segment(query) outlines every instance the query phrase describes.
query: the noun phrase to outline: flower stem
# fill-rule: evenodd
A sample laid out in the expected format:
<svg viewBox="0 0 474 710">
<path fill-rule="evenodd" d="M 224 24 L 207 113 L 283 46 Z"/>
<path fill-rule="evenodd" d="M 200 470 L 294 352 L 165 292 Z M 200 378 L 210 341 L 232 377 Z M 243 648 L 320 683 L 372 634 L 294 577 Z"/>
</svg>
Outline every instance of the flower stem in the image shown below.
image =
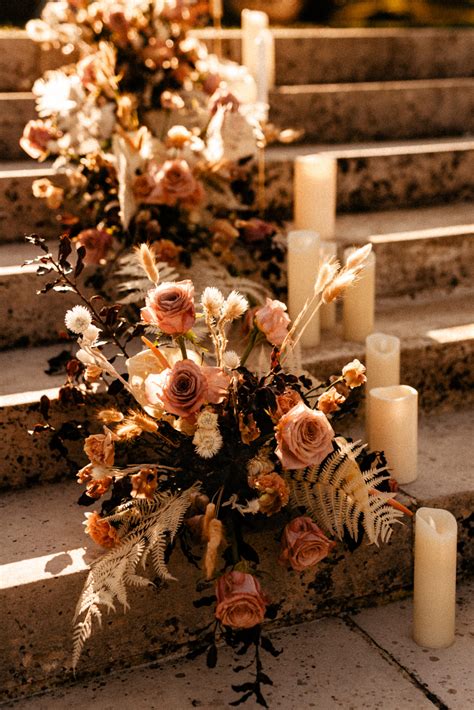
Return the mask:
<svg viewBox="0 0 474 710">
<path fill-rule="evenodd" d="M 180 335 L 177 339 L 178 344 L 180 348 L 183 359 L 186 360 L 188 356 L 187 355 L 187 351 L 184 337 Z"/>
<path fill-rule="evenodd" d="M 260 332 L 255 325 L 249 337 L 249 341 L 243 355 L 241 359 L 241 366 L 244 366 L 254 347 L 257 341 L 258 336 Z"/>
</svg>

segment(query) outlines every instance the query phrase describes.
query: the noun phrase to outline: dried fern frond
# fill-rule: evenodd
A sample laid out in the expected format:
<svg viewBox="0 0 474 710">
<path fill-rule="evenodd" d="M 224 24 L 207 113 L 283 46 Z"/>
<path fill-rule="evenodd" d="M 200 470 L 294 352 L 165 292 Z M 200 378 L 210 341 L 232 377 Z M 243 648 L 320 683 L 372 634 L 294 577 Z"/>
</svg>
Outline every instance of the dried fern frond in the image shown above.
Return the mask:
<svg viewBox="0 0 474 710">
<path fill-rule="evenodd" d="M 392 526 L 404 514 L 388 503 L 394 494 L 377 491 L 374 495 L 374 488 L 389 477 L 385 468 L 376 468 L 373 464 L 368 471 L 361 471 L 356 459 L 364 447 L 358 442 L 351 444 L 340 438 L 338 440 L 339 449 L 329 456 L 322 465 L 287 473 L 286 478 L 290 488 L 291 501 L 294 506 L 301 506 L 328 532 L 341 539 L 346 529 L 354 540 L 358 538 L 359 521 L 362 525 L 370 543 L 378 545 L 379 540 L 386 541 L 391 537 Z"/>
<path fill-rule="evenodd" d="M 117 292 L 121 295 L 120 302 L 125 304 L 132 303 L 137 303 L 143 301 L 147 293 L 150 289 L 150 278 L 144 272 L 144 266 L 140 257 L 142 252 L 131 251 L 120 258 L 117 268 L 114 273 L 114 278 L 118 280 Z M 175 281 L 179 279 L 179 275 L 175 268 L 164 262 L 154 262 L 154 266 L 161 282 Z"/>
<path fill-rule="evenodd" d="M 124 610 L 128 610 L 127 587 L 153 585 L 150 580 L 136 573 L 140 563 L 144 566 L 150 554 L 154 574 L 163 579 L 174 579 L 168 571 L 165 561 L 166 547 L 176 534 L 197 487 L 192 487 L 180 495 L 166 494 L 157 494 L 153 500 L 136 499 L 119 507 L 114 514 L 104 518 L 110 523 L 119 523 L 122 537 L 119 545 L 112 549 L 91 565 L 90 571 L 76 608 L 74 621 L 72 668 L 76 668 L 84 645 L 92 633 L 94 620 L 101 622 L 102 613 L 100 607 L 104 607 L 108 610 L 115 610 L 115 601 L 123 605 Z"/>
</svg>

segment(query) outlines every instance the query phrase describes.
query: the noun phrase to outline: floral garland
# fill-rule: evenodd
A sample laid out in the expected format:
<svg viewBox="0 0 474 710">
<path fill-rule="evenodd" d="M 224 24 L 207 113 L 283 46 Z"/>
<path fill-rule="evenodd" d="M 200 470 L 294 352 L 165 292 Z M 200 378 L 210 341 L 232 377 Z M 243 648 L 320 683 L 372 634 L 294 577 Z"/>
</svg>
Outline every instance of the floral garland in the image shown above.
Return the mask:
<svg viewBox="0 0 474 710">
<path fill-rule="evenodd" d="M 102 432 L 88 436 L 83 447 L 90 462 L 78 472 L 78 480 L 85 488 L 79 504 L 90 506 L 102 499 L 101 509 L 86 514 L 86 534 L 108 551 L 93 563 L 76 610 L 73 661 L 76 668 L 83 648 L 104 608 L 112 609 L 116 600 L 128 608 L 128 587 L 152 585 L 151 580 L 140 573 L 148 561 L 155 579 L 172 580 L 167 564 L 178 539 L 191 562 L 197 562 L 196 547 L 202 547 L 202 583 L 215 589 L 209 602 L 215 605 L 215 625 L 206 637 L 207 663 L 216 665 L 218 642 L 224 641 L 240 651 L 255 647 L 255 680 L 234 687 L 242 695 L 233 705 L 253 697 L 266 707 L 261 687 L 270 681 L 263 671 L 260 650 L 277 653 L 262 631 L 263 620 L 272 616 L 272 605 L 260 583 L 257 552 L 244 540 L 248 519 L 265 521 L 286 508 L 295 514 L 282 531 L 280 563 L 299 573 L 320 564 L 339 541 L 350 539 L 359 543 L 364 534 L 373 545 L 389 539 L 393 525 L 407 510 L 395 501 L 381 453 L 368 454 L 360 443 L 351 443 L 334 432 L 339 416 L 349 409 L 353 392 L 365 382 L 364 366 L 355 359 L 327 383 L 315 382 L 303 373 L 292 373 L 287 366 L 309 319 L 325 303 L 331 302 L 352 284 L 364 267 L 371 246 L 356 251 L 342 269 L 334 258 L 323 263 L 315 284 L 314 295 L 292 325 L 283 303 L 271 299 L 251 312 L 246 298 L 234 290 L 226 296 L 213 286 L 205 289 L 197 305 L 192 281 L 161 282 L 159 268 L 152 250 L 144 244 L 139 249 L 139 260 L 151 286 L 140 314 L 143 350 L 126 360 L 127 374 L 121 375 L 103 350 L 109 314 L 104 318 L 90 305 L 77 305 L 66 314 L 66 327 L 78 336 L 78 358 L 89 381 L 112 380 L 119 383 L 126 397 L 126 406 L 101 411 Z M 246 350 L 240 355 L 229 348 L 229 328 L 245 315 L 248 333 Z M 248 366 L 257 345 L 270 344 L 269 357 L 258 357 L 258 368 Z"/>
<path fill-rule="evenodd" d="M 33 85 L 39 118 L 26 124 L 20 144 L 30 157 L 42 161 L 55 156 L 55 167 L 64 182 L 54 183 L 45 178 L 34 181 L 33 194 L 45 200 L 51 210 L 60 210 L 58 219 L 64 232 L 86 249 L 85 264 L 103 264 L 116 258 L 123 249 L 146 241 L 153 244 L 157 259 L 173 266 L 190 266 L 192 254 L 207 248 L 233 272 L 244 271 L 250 263 L 244 252 L 253 251 L 251 271 L 260 260 L 270 275 L 276 268 L 279 277 L 282 250 L 278 226 L 256 207 L 256 153 L 267 141 L 261 127 L 261 107 L 255 103 L 255 83 L 244 67 L 209 54 L 205 45 L 187 33 L 206 12 L 207 4 L 174 0 L 95 0 L 62 0 L 45 4 L 41 20 L 33 20 L 26 26 L 31 37 L 45 45 L 61 46 L 66 54 L 74 53 L 75 62 L 46 74 Z"/>
</svg>

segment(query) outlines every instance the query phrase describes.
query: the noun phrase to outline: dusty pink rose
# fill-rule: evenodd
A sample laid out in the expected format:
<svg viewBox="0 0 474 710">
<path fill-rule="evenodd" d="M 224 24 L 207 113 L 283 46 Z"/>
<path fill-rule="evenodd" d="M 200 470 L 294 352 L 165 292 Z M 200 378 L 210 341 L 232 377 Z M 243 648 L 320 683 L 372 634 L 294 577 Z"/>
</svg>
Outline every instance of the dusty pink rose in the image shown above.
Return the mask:
<svg viewBox="0 0 474 710">
<path fill-rule="evenodd" d="M 57 137 L 57 136 L 49 121 L 37 120 L 30 120 L 25 126 L 22 137 L 19 142 L 22 149 L 33 159 L 44 160 L 48 154 L 48 146 L 49 142 Z"/>
<path fill-rule="evenodd" d="M 285 528 L 282 539 L 282 550 L 279 558 L 280 562 L 289 564 L 293 570 L 300 572 L 317 564 L 328 555 L 331 549 L 335 546 L 334 542 L 329 540 L 318 526 L 308 517 L 300 516 L 291 521 Z"/>
<path fill-rule="evenodd" d="M 105 260 L 113 244 L 113 236 L 104 230 L 92 228 L 80 232 L 75 239 L 76 247 L 83 246 L 86 248 L 86 254 L 84 260 L 85 265 L 99 264 Z"/>
<path fill-rule="evenodd" d="M 157 325 L 165 334 L 174 335 L 186 333 L 194 324 L 195 320 L 194 289 L 193 283 L 189 280 L 177 282 L 164 282 L 155 288 L 149 291 L 146 297 L 146 307 L 141 309 L 141 318 L 146 323 Z"/>
<path fill-rule="evenodd" d="M 290 318 L 286 312 L 287 308 L 285 304 L 277 300 L 266 298 L 266 304 L 255 311 L 255 323 L 259 329 L 263 332 L 270 343 L 277 346 L 281 346 L 288 332 L 288 326 L 290 322 Z"/>
<path fill-rule="evenodd" d="M 242 235 L 245 241 L 250 243 L 263 240 L 267 237 L 272 235 L 275 231 L 274 227 L 266 221 L 256 218 L 251 218 L 250 220 L 244 221 L 239 224 Z"/>
<path fill-rule="evenodd" d="M 203 91 L 210 96 L 214 94 L 219 87 L 222 80 L 220 75 L 216 73 L 210 73 L 206 75 L 203 84 Z"/>
<path fill-rule="evenodd" d="M 161 405 L 169 413 L 184 417 L 189 417 L 200 409 L 203 404 L 211 403 L 216 404 L 221 402 L 226 395 L 230 380 L 229 376 L 222 370 L 216 367 L 201 366 L 188 359 L 177 362 L 172 368 L 168 368 L 157 374 L 148 375 L 145 384 L 146 395 L 150 404 Z"/>
<path fill-rule="evenodd" d="M 215 614 L 217 619 L 225 626 L 238 629 L 251 628 L 259 624 L 263 621 L 268 600 L 262 592 L 258 580 L 253 576 L 247 573 L 237 571 L 233 571 L 223 575 L 217 580 L 216 587 L 217 604 Z"/>
<path fill-rule="evenodd" d="M 286 413 L 276 427 L 276 435 L 277 445 L 276 454 L 285 469 L 299 469 L 311 465 L 318 465 L 332 450 L 332 440 L 334 436 L 334 432 L 325 415 L 308 407 L 302 401 Z"/>
<path fill-rule="evenodd" d="M 195 178 L 186 160 L 176 159 L 166 161 L 161 168 L 156 176 L 156 186 L 147 201 L 174 206 L 178 203 L 187 208 L 191 208 L 195 207 L 201 203 L 204 197 L 204 191 L 202 186 Z"/>
<path fill-rule="evenodd" d="M 117 33 L 120 37 L 120 39 L 126 39 L 128 31 L 130 27 L 130 23 L 125 13 L 122 5 L 118 4 L 111 6 L 105 17 L 105 22 L 109 27 L 111 31 Z"/>
</svg>

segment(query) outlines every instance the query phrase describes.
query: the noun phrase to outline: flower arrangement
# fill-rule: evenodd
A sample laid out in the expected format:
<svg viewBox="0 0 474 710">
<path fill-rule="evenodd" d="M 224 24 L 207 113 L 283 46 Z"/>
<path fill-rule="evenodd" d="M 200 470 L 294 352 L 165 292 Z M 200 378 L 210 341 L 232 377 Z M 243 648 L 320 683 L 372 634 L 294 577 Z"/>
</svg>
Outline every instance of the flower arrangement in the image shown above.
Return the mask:
<svg viewBox="0 0 474 710">
<path fill-rule="evenodd" d="M 190 266 L 192 254 L 207 249 L 234 272 L 243 270 L 235 247 L 241 246 L 243 263 L 248 267 L 249 261 L 244 255 L 250 245 L 254 256 L 250 270 L 262 260 L 271 274 L 282 260 L 278 224 L 267 220 L 257 204 L 258 167 L 254 159 L 266 140 L 262 127 L 262 107 L 255 103 L 255 83 L 244 67 L 210 54 L 205 45 L 187 31 L 207 15 L 208 3 L 183 0 L 92 0 L 62 0 L 45 4 L 41 20 L 33 20 L 26 26 L 31 37 L 42 44 L 61 46 L 66 55 L 73 55 L 75 62 L 47 73 L 33 85 L 39 118 L 26 124 L 20 144 L 30 157 L 42 161 L 53 157 L 60 182 L 42 178 L 33 182 L 33 193 L 55 211 L 64 233 L 86 249 L 85 264 L 110 264 L 126 247 L 146 241 L 152 244 L 158 260 L 173 265 Z"/>
<path fill-rule="evenodd" d="M 233 705 L 252 697 L 266 707 L 262 687 L 270 681 L 262 670 L 261 650 L 277 653 L 260 627 L 273 610 L 261 579 L 257 552 L 244 540 L 249 519 L 264 522 L 284 510 L 292 511 L 291 519 L 282 529 L 279 563 L 298 573 L 317 567 L 339 541 L 368 539 L 373 545 L 387 540 L 405 509 L 394 500 L 382 453 L 367 453 L 361 442 L 350 442 L 335 432 L 339 417 L 350 408 L 351 395 L 365 382 L 364 366 L 356 359 L 326 383 L 317 382 L 304 373 L 291 371 L 291 355 L 312 315 L 351 285 L 363 268 L 371 246 L 357 250 L 343 268 L 332 258 L 323 263 L 316 280 L 314 294 L 293 324 L 287 316 L 285 303 L 270 299 L 252 311 L 243 295 L 233 290 L 226 296 L 215 287 L 206 287 L 197 303 L 192 281 L 162 282 L 154 253 L 147 245 L 140 245 L 138 258 L 151 285 L 140 313 L 143 349 L 126 360 L 126 373 L 121 375 L 104 349 L 107 326 L 92 304 L 75 306 L 66 315 L 66 328 L 79 336 L 77 357 L 91 380 L 112 378 L 124 389 L 126 405 L 101 411 L 102 432 L 87 436 L 83 448 L 90 462 L 78 472 L 78 481 L 85 489 L 78 502 L 89 507 L 101 500 L 101 507 L 86 515 L 86 534 L 108 551 L 92 565 L 75 614 L 73 664 L 76 668 L 83 648 L 104 608 L 112 609 L 117 601 L 128 608 L 127 588 L 154 584 L 143 572 L 148 562 L 155 579 L 173 580 L 167 566 L 178 540 L 195 563 L 200 546 L 203 584 L 213 591 L 215 625 L 206 638 L 208 665 L 215 666 L 220 640 L 239 650 L 255 647 L 255 679 L 234 688 L 242 695 Z M 248 328 L 247 345 L 241 355 L 229 348 L 232 327 L 245 316 Z M 269 345 L 262 356 L 255 357 L 255 347 Z"/>
</svg>

